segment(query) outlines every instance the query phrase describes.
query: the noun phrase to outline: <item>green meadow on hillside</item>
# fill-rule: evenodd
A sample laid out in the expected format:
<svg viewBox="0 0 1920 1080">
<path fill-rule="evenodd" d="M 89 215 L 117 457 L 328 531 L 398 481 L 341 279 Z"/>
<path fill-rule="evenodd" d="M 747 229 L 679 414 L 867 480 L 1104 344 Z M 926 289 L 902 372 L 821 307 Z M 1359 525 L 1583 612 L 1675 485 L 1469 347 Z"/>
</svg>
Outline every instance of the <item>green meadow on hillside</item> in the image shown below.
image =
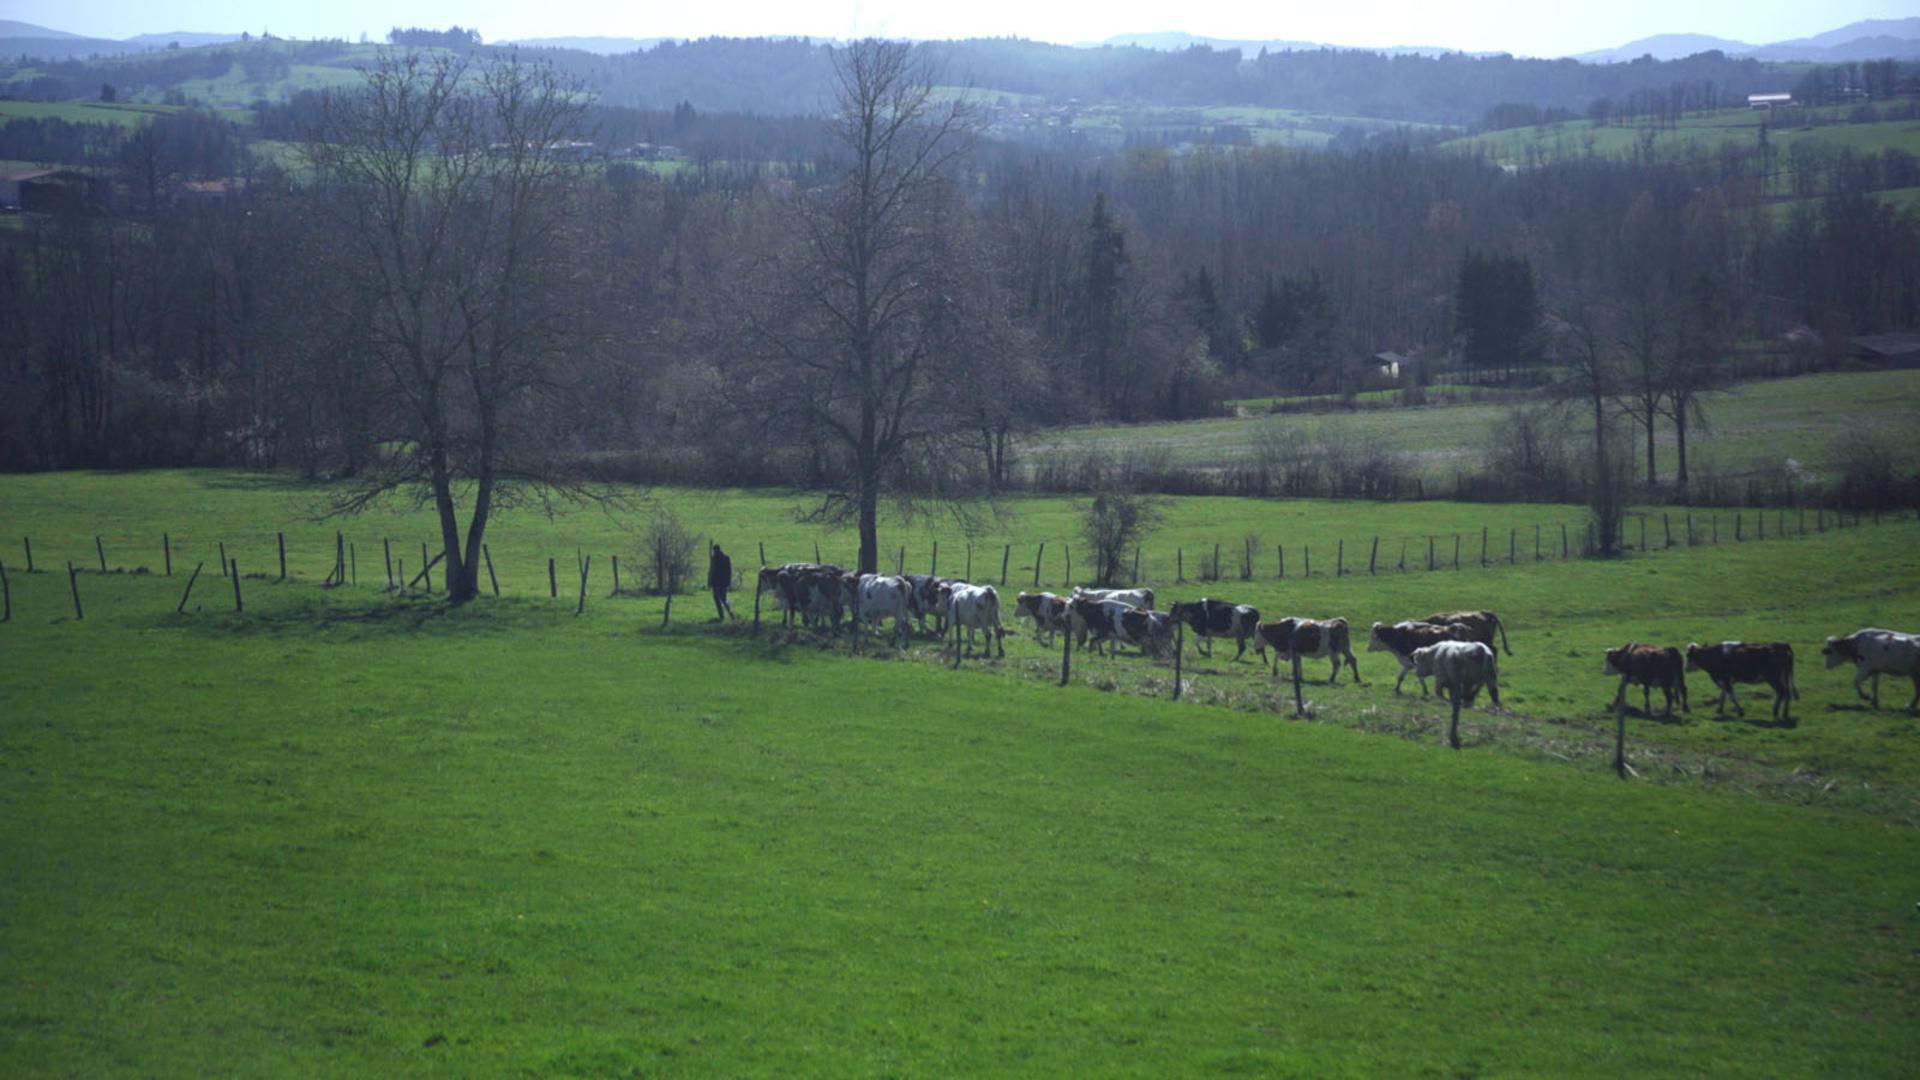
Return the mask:
<svg viewBox="0 0 1920 1080">
<path fill-rule="evenodd" d="M 1368 687 L 1312 688 L 1316 723 L 1230 696 L 1257 676 L 1196 659 L 1185 701 L 1139 697 L 1171 672 L 1136 658 L 1076 658 L 1074 686 L 1051 685 L 1055 656 L 1016 636 L 1006 661 L 946 667 L 933 643 L 851 657 L 838 648 L 702 624 L 704 597 L 684 597 L 664 630 L 657 599 L 608 599 L 604 555 L 631 547 L 622 516 L 508 517 L 491 539 L 507 596 L 450 611 L 430 597 L 381 595 L 378 534 L 423 535 L 413 512 L 351 520 L 360 588 L 319 589 L 333 526 L 301 517 L 317 492 L 265 476 L 168 472 L 0 477 L 0 532 L 33 537 L 40 573 L 25 575 L 8 540 L 15 621 L 0 628 L 0 1027 L 0 1051 L 16 1074 L 1126 1072 L 1899 1073 L 1920 1051 L 1920 833 L 1913 810 L 1920 722 L 1892 707 L 1869 714 L 1803 650 L 1799 728 L 1729 720 L 1696 713 L 1683 724 L 1632 721 L 1642 781 L 1621 784 L 1592 759 L 1531 752 L 1530 725 L 1572 746 L 1611 696 L 1593 649 L 1629 633 L 1661 638 L 1712 628 L 1806 639 L 1832 622 L 1894 621 L 1915 610 L 1919 528 L 1911 522 L 1594 562 L 1351 577 L 1163 587 L 1355 617 L 1485 600 L 1510 619 L 1509 710 L 1476 710 L 1463 752 L 1441 747 L 1432 706 L 1392 698 L 1383 656 L 1362 654 Z M 1486 513 L 1489 508 L 1181 500 L 1165 540 L 1250 528 L 1304 537 Z M 800 555 L 818 533 L 790 518 L 801 494 L 660 492 L 686 519 L 729 541 L 740 563 Z M 1668 770 L 1666 760 L 1805 775 L 1825 758 L 1841 782 L 1787 800 Z M 544 556 L 596 552 L 587 614 L 545 597 Z M 184 614 L 173 613 L 190 562 L 210 561 L 221 535 L 241 564 L 246 612 L 209 566 Z M 1024 500 L 1005 536 L 1067 535 L 1066 500 Z M 73 619 L 65 564 L 94 565 L 96 532 L 116 573 L 79 575 L 86 618 Z M 915 562 L 964 538 L 893 523 Z M 1845 795 L 1866 778 L 1907 794 L 1881 803 Z M 287 532 L 293 581 L 276 584 L 274 532 Z M 160 567 L 159 530 L 173 530 L 174 578 Z"/>
<path fill-rule="evenodd" d="M 1693 469 L 1735 474 L 1775 468 L 1820 476 L 1827 470 L 1835 440 L 1858 430 L 1877 430 L 1908 439 L 1920 412 L 1920 370 L 1822 374 L 1741 383 L 1704 399 L 1710 427 L 1692 432 L 1688 456 Z M 1478 467 L 1488 449 L 1492 428 L 1511 406 L 1497 403 L 1466 403 L 1322 413 L 1048 430 L 1031 438 L 1029 456 L 1098 449 L 1110 455 L 1164 449 L 1174 465 L 1217 468 L 1253 457 L 1262 425 L 1295 427 L 1384 443 L 1409 453 L 1419 471 L 1430 479 L 1449 479 L 1457 469 Z M 1662 425 L 1655 437 L 1662 475 L 1670 475 L 1676 461 L 1671 425 Z M 1576 438 L 1590 438 L 1590 424 L 1583 429 L 1574 417 Z M 1630 445 L 1641 448 L 1637 435 Z"/>
</svg>

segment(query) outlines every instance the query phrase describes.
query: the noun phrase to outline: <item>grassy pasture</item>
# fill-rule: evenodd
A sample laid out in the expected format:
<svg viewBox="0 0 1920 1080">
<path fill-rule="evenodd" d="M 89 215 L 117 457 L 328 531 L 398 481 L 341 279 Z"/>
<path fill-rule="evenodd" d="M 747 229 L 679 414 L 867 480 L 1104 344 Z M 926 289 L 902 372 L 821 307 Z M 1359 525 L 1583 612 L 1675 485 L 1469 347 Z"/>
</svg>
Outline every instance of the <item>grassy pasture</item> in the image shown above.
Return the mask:
<svg viewBox="0 0 1920 1080">
<path fill-rule="evenodd" d="M 1691 432 L 1688 456 L 1692 467 L 1737 474 L 1756 469 L 1793 466 L 1818 474 L 1826 468 L 1830 447 L 1839 436 L 1865 426 L 1909 431 L 1920 410 L 1920 371 L 1894 371 L 1811 375 L 1744 383 L 1706 398 L 1709 430 Z M 1476 465 L 1485 453 L 1490 430 L 1509 407 L 1499 403 L 1468 403 L 1300 416 L 1250 417 L 1127 426 L 1105 426 L 1050 430 L 1035 437 L 1028 449 L 1034 455 L 1099 447 L 1117 455 L 1130 448 L 1166 447 L 1177 464 L 1201 467 L 1226 465 L 1252 456 L 1259 425 L 1272 423 L 1313 425 L 1371 440 L 1385 440 L 1413 454 L 1418 467 L 1429 477 L 1448 477 L 1458 469 Z M 1664 425 L 1655 436 L 1663 475 L 1671 475 L 1675 462 L 1672 428 Z"/>
<path fill-rule="evenodd" d="M 1637 125 L 1599 126 L 1585 120 L 1492 132 L 1447 141 L 1444 147 L 1486 155 L 1498 162 L 1520 164 L 1584 155 L 1623 156 L 1634 152 L 1650 130 L 1655 155 L 1677 155 L 1694 152 L 1709 152 L 1728 144 L 1755 145 L 1763 122 L 1767 125 L 1769 143 L 1784 156 L 1795 142 L 1809 140 L 1871 152 L 1894 148 L 1920 152 L 1920 122 L 1909 120 L 1885 120 L 1867 124 L 1829 123 L 1818 126 L 1798 126 L 1796 116 L 1771 116 L 1749 109 L 1729 109 L 1685 115 L 1673 128 L 1649 128 Z M 1852 106 L 1809 110 L 1824 119 L 1846 116 Z"/>
<path fill-rule="evenodd" d="M 370 533 L 425 534 L 417 515 L 355 521 L 362 588 L 320 592 L 327 527 L 299 519 L 313 492 L 233 473 L 0 477 L 0 531 L 33 535 L 40 566 L 89 565 L 101 531 L 111 564 L 157 572 L 81 577 L 86 620 L 72 620 L 63 572 L 22 575 L 9 538 L 16 621 L 0 628 L 0 973 L 0 1049 L 14 1074 L 269 1072 L 621 1073 L 1078 1072 L 1595 1072 L 1900 1073 L 1920 1050 L 1920 834 L 1911 820 L 1854 802 L 1798 806 L 1704 783 L 1620 783 L 1596 768 L 1515 752 L 1479 713 L 1463 752 L 1348 730 L 1339 718 L 1419 710 L 1386 694 L 1380 657 L 1362 656 L 1370 686 L 1313 691 L 1323 724 L 1211 705 L 1203 669 L 1182 704 L 1105 691 L 1104 661 L 1077 658 L 1075 687 L 923 663 L 720 633 L 687 620 L 661 631 L 655 600 L 608 601 L 601 570 L 584 619 L 549 601 L 526 565 L 577 542 L 604 553 L 625 535 L 602 516 L 506 518 L 492 544 L 510 596 L 462 611 L 374 594 Z M 1515 717 L 1550 714 L 1556 694 L 1605 703 L 1594 645 L 1648 625 L 1658 637 L 1699 621 L 1801 639 L 1834 617 L 1893 622 L 1915 610 L 1916 526 L 1884 524 L 1800 540 L 1662 553 L 1624 562 L 1230 586 L 1266 604 L 1317 610 L 1448 606 L 1471 596 L 1511 613 L 1517 654 L 1505 666 Z M 1798 739 L 1901 784 L 1914 776 L 1914 719 L 1852 710 L 1807 657 L 1801 726 L 1635 723 L 1635 741 L 1741 728 L 1739 754 Z M 1484 507 L 1380 507 L 1189 500 L 1167 538 L 1246 528 L 1348 531 L 1392 514 L 1484 514 Z M 786 517 L 796 495 L 660 493 L 753 562 L 745 536 L 766 533 L 771 557 L 795 557 L 814 533 Z M 185 571 L 225 533 L 248 575 L 271 570 L 273 531 L 285 527 L 301 582 L 245 579 L 247 614 L 232 614 L 229 582 L 203 576 L 187 615 L 172 614 Z M 1031 537 L 1069 520 L 1064 503 L 1032 499 L 1005 529 Z M 177 521 L 174 580 L 137 543 Z M 1014 638 L 1004 674 L 1052 665 L 1027 639 Z"/>
</svg>

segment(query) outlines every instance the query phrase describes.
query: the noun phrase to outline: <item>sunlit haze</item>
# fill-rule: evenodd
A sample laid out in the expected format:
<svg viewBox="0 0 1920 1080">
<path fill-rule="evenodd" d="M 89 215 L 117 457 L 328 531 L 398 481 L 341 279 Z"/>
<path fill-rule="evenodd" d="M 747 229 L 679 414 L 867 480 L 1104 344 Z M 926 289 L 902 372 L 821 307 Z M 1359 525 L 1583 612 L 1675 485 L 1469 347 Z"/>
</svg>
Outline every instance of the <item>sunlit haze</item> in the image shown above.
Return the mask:
<svg viewBox="0 0 1920 1080">
<path fill-rule="evenodd" d="M 1417 3 L 1255 4 L 1209 0 L 1172 6 L 1131 0 L 1095 3 L 1038 4 L 991 0 L 960 5 L 851 0 L 797 4 L 750 0 L 721 5 L 644 5 L 578 0 L 533 4 L 503 0 L 414 0 L 404 3 L 346 0 L 323 4 L 267 4 L 217 0 L 7 0 L 0 15 L 67 32 L 112 39 L 165 31 L 262 32 L 291 37 L 380 37 L 393 25 L 477 27 L 488 40 L 560 36 L 668 37 L 803 35 L 840 38 L 871 35 L 928 39 L 989 36 L 1015 36 L 1064 43 L 1095 42 L 1117 34 L 1174 30 L 1220 38 L 1303 40 L 1351 46 L 1419 45 L 1549 56 L 1606 48 L 1659 33 L 1701 33 L 1757 44 L 1815 34 L 1861 19 L 1904 17 L 1914 11 L 1908 4 L 1863 0 L 1810 4 L 1780 0 L 1713 0 L 1689 4 L 1632 0 L 1603 5 L 1550 6 L 1507 0 L 1462 4 Z"/>
</svg>

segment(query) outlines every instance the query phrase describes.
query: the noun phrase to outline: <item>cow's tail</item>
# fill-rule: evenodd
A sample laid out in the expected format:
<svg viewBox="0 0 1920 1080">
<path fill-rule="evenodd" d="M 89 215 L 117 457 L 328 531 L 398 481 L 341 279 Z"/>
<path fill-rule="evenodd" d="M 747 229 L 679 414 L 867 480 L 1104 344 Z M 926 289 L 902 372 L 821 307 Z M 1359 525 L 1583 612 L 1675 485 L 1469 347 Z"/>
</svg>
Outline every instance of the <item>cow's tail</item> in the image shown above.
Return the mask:
<svg viewBox="0 0 1920 1080">
<path fill-rule="evenodd" d="M 1500 633 L 1502 647 L 1508 657 L 1512 655 L 1510 647 L 1508 644 L 1504 625 L 1496 614 L 1493 618 L 1495 624 Z"/>
</svg>

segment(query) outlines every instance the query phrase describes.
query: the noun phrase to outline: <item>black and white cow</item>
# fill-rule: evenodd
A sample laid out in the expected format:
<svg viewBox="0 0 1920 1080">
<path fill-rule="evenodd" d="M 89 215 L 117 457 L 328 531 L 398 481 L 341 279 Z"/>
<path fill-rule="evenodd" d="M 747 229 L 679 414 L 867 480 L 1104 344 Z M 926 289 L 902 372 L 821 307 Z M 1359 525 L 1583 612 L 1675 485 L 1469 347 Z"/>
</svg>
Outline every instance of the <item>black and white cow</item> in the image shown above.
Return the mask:
<svg viewBox="0 0 1920 1080">
<path fill-rule="evenodd" d="M 1004 644 L 1005 630 L 1001 623 L 998 593 L 991 585 L 951 584 L 946 608 L 955 630 L 963 627 L 967 630 L 968 652 L 972 652 L 975 630 L 981 630 L 987 633 L 987 651 L 997 645 L 1000 657 L 1005 657 Z"/>
<path fill-rule="evenodd" d="M 1849 661 L 1856 665 L 1855 691 L 1862 700 L 1869 700 L 1877 710 L 1879 681 L 1882 675 L 1906 676 L 1914 681 L 1915 693 L 1908 710 L 1920 709 L 1920 635 L 1868 628 L 1843 637 L 1827 637 L 1823 651 L 1829 671 Z M 1870 699 L 1861 686 L 1869 677 L 1872 681 L 1872 695 Z"/>
<path fill-rule="evenodd" d="M 1094 651 L 1100 652 L 1103 643 L 1108 644 L 1108 655 L 1116 655 L 1117 646 L 1123 644 L 1135 646 L 1144 654 L 1162 655 L 1172 643 L 1173 621 L 1167 613 L 1141 609 L 1117 600 L 1097 600 L 1082 596 L 1069 600 L 1069 613 L 1076 640 L 1090 641 Z"/>
<path fill-rule="evenodd" d="M 1177 602 L 1170 607 L 1170 614 L 1174 620 L 1187 626 L 1203 644 L 1205 656 L 1212 656 L 1212 639 L 1216 637 L 1232 637 L 1238 645 L 1235 660 L 1243 659 L 1250 637 L 1254 641 L 1256 652 L 1264 658 L 1264 645 L 1255 633 L 1260 617 L 1258 610 L 1253 607 L 1207 598 L 1192 602 Z"/>
<path fill-rule="evenodd" d="M 1428 694 L 1426 679 L 1416 671 L 1412 656 L 1418 649 L 1443 641 L 1453 640 L 1464 641 L 1473 640 L 1471 631 L 1467 627 L 1456 625 L 1438 625 L 1421 622 L 1405 621 L 1390 626 L 1379 622 L 1373 623 L 1367 648 L 1369 652 L 1389 651 L 1398 661 L 1401 669 L 1393 691 L 1398 694 L 1407 674 L 1414 673 L 1423 696 Z"/>
<path fill-rule="evenodd" d="M 1452 714 L 1448 741 L 1452 748 L 1459 749 L 1458 726 L 1461 706 L 1471 705 L 1482 685 L 1487 688 L 1494 705 L 1498 706 L 1497 657 L 1489 645 L 1476 641 L 1444 641 L 1416 650 L 1413 654 L 1415 669 L 1421 678 L 1432 677 L 1439 695 L 1450 702 Z"/>
<path fill-rule="evenodd" d="M 1030 619 L 1034 624 L 1036 641 L 1044 637 L 1042 644 L 1051 647 L 1054 634 L 1070 632 L 1072 627 L 1069 612 L 1069 600 L 1047 592 L 1032 593 L 1022 592 L 1017 595 L 1015 619 Z"/>
</svg>

